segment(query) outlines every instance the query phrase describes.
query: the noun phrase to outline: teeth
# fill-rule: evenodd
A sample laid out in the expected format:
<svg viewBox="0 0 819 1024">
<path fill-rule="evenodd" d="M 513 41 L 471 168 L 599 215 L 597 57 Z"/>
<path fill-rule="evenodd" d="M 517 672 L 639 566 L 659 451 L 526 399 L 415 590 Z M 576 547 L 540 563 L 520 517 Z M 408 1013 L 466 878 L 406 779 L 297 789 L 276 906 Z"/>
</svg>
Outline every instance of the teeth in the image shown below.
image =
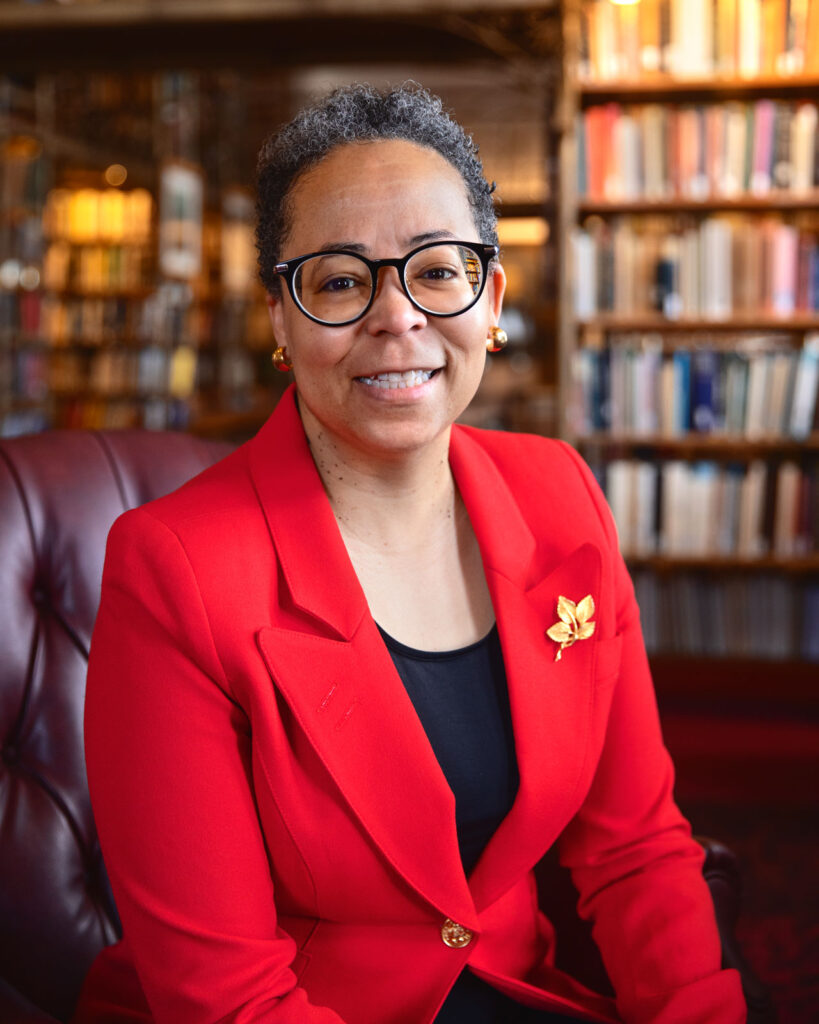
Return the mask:
<svg viewBox="0 0 819 1024">
<path fill-rule="evenodd" d="M 374 376 L 357 378 L 369 386 L 384 389 L 402 389 L 421 385 L 430 379 L 433 371 L 427 370 L 409 370 L 401 373 L 395 372 L 384 373 Z"/>
</svg>

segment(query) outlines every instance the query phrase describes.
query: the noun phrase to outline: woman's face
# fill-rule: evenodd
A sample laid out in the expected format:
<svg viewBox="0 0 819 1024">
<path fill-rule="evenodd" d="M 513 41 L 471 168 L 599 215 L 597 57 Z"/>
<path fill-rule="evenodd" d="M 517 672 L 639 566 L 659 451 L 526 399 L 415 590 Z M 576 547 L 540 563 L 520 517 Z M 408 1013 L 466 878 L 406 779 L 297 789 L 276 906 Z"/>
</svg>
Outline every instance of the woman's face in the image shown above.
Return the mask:
<svg viewBox="0 0 819 1024">
<path fill-rule="evenodd" d="M 301 414 L 312 441 L 320 430 L 346 449 L 373 457 L 399 456 L 448 438 L 448 429 L 470 402 L 480 382 L 485 362 L 487 331 L 498 322 L 505 281 L 501 268 L 490 274 L 480 300 L 462 315 L 441 319 L 414 308 L 403 291 L 395 267 L 380 270 L 374 303 L 361 321 L 342 327 L 323 326 L 304 317 L 284 287 L 282 298 L 269 298 L 276 343 L 287 347 L 297 385 Z M 338 147 L 299 181 L 291 196 L 291 229 L 283 246 L 283 259 L 328 249 L 354 248 L 368 258 L 397 258 L 427 241 L 442 239 L 480 242 L 463 182 L 458 172 L 438 153 L 402 140 L 386 140 Z M 403 374 L 422 371 L 411 388 L 372 382 L 383 374 Z"/>
</svg>

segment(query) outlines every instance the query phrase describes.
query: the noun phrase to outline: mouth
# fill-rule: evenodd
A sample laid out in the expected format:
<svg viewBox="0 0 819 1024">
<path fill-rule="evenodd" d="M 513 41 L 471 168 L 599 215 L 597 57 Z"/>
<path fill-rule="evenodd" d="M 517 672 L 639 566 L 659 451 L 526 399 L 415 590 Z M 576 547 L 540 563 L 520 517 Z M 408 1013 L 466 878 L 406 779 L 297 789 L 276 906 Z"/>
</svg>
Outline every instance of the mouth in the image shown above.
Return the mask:
<svg viewBox="0 0 819 1024">
<path fill-rule="evenodd" d="M 440 372 L 440 368 L 431 370 L 425 369 L 412 369 L 401 372 L 388 372 L 370 376 L 362 376 L 354 378 L 359 382 L 371 387 L 387 390 L 407 389 L 419 386 L 425 383 Z"/>
</svg>

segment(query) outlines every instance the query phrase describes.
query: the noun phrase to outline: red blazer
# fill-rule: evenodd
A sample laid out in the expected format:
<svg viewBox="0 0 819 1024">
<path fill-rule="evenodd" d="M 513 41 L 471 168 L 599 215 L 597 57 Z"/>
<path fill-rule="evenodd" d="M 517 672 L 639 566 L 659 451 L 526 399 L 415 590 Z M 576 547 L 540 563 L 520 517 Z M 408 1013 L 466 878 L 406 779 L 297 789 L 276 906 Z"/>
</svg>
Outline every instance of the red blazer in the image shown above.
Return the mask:
<svg viewBox="0 0 819 1024">
<path fill-rule="evenodd" d="M 91 799 L 126 938 L 95 961 L 80 1004 L 77 1021 L 248 1022 L 421 1024 L 431 1021 L 464 965 L 522 1002 L 595 1020 L 687 1024 L 738 1024 L 746 1018 L 738 976 L 720 969 L 720 949 L 709 895 L 700 875 L 702 855 L 672 800 L 672 770 L 661 735 L 632 589 L 620 556 L 610 515 L 588 469 L 568 446 L 540 438 L 453 428 L 450 462 L 480 544 L 504 653 L 520 776 L 516 800 L 468 880 L 462 871 L 455 828 L 454 799 L 371 616 L 309 452 L 291 390 L 256 438 L 173 494 L 121 517 L 111 531 L 89 669 L 85 726 Z M 617 993 L 616 1005 L 553 968 L 554 932 L 537 907 L 532 867 L 555 842 L 572 873 Z M 596 632 L 556 657 L 557 645 L 544 634 L 556 620 L 559 595 L 576 600 L 594 596 Z M 453 949 L 441 937 L 447 919 L 460 925 L 467 944 Z"/>
</svg>

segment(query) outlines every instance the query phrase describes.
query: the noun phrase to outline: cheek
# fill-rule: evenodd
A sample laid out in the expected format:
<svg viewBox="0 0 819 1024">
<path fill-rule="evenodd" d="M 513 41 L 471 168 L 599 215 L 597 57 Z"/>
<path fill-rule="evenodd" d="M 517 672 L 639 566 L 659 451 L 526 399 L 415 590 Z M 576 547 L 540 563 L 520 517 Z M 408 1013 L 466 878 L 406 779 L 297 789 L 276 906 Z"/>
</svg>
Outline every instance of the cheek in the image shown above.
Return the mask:
<svg viewBox="0 0 819 1024">
<path fill-rule="evenodd" d="M 298 379 L 300 369 L 303 384 L 309 379 L 319 383 L 326 382 L 324 372 L 332 369 L 342 362 L 349 351 L 349 341 L 343 336 L 327 334 L 326 330 L 316 325 L 314 331 L 308 321 L 303 325 L 299 325 L 297 330 L 292 327 L 289 335 L 291 342 L 288 348 L 294 367 L 294 376 Z M 322 377 L 316 377 L 320 372 Z"/>
</svg>

